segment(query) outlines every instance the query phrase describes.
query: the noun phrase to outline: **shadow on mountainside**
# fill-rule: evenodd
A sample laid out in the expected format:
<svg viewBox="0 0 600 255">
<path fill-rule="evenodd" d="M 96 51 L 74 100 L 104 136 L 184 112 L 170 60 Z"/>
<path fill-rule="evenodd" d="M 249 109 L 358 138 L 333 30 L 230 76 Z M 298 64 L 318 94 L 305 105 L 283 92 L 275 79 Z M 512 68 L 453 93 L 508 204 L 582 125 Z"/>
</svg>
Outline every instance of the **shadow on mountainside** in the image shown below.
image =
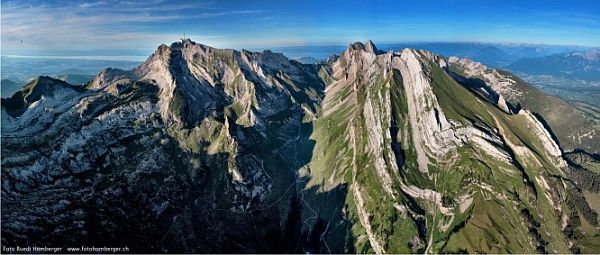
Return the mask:
<svg viewBox="0 0 600 255">
<path fill-rule="evenodd" d="M 310 178 L 299 173 L 310 162 L 316 141 L 309 139 L 313 131 L 313 123 L 303 123 L 304 113 L 296 98 L 303 102 L 312 101 L 311 97 L 300 98 L 302 91 L 316 88 L 317 93 L 323 93 L 324 84 L 321 80 L 306 79 L 288 102 L 289 107 L 268 116 L 259 116 L 265 122 L 248 127 L 235 124 L 236 116 L 229 116 L 225 109 L 233 100 L 220 87 L 208 88 L 199 81 L 187 81 L 176 77 L 177 88 L 167 110 L 180 121 L 173 121 L 156 112 L 149 113 L 150 123 L 138 123 L 139 118 L 125 119 L 124 107 L 137 113 L 147 113 L 132 106 L 138 103 L 157 104 L 161 95 L 159 86 L 142 82 L 115 85 L 114 95 L 101 91 L 88 91 L 91 98 L 85 110 L 70 108 L 60 115 L 47 118 L 62 118 L 60 122 L 51 122 L 35 137 L 2 137 L 2 246 L 78 247 L 85 246 L 126 247 L 133 253 L 355 253 L 351 225 L 345 215 L 346 186 L 340 186 L 324 192 L 319 186 L 306 187 Z M 227 125 L 228 134 L 215 139 L 230 139 L 223 143 L 232 148 L 209 153 L 208 146 L 222 142 L 199 139 L 194 132 L 212 132 L 204 129 L 203 120 L 218 127 Z M 37 93 L 53 93 L 50 87 L 38 81 L 30 90 L 35 93 L 22 93 L 14 100 L 14 112 L 20 114 L 26 110 L 27 97 L 38 97 Z M 171 56 L 170 71 L 177 77 L 191 73 L 176 51 Z M 31 155 L 18 164 L 5 161 L 6 156 L 22 155 Z M 232 166 L 236 166 L 243 177 L 241 181 L 233 181 Z M 108 114 L 119 108 L 105 123 L 99 120 L 101 115 Z M 316 67 L 304 67 L 306 72 L 317 72 Z M 76 141 L 68 140 L 72 135 L 79 135 Z M 45 146 L 24 146 L 30 143 Z"/>
<path fill-rule="evenodd" d="M 138 145 L 142 135 L 127 136 L 117 140 L 117 145 L 125 147 L 123 152 L 109 150 L 95 159 L 91 171 L 75 174 L 69 165 L 48 165 L 46 172 L 57 171 L 65 173 L 60 177 L 73 181 L 70 185 L 55 184 L 44 180 L 50 173 L 44 172 L 29 181 L 36 183 L 37 188 L 9 192 L 2 189 L 2 244 L 9 246 L 24 245 L 77 247 L 84 245 L 115 247 L 128 247 L 130 252 L 156 253 L 161 252 L 193 253 L 204 252 L 227 253 L 250 252 L 312 253 L 353 252 L 353 241 L 349 222 L 342 218 L 347 188 L 342 186 L 327 192 L 319 191 L 318 186 L 304 189 L 309 177 L 298 178 L 298 170 L 310 161 L 314 141 L 309 139 L 313 124 L 305 123 L 298 129 L 297 140 L 287 144 L 288 138 L 279 141 L 280 147 L 269 140 L 240 142 L 237 158 L 251 153 L 264 162 L 264 167 L 272 179 L 273 189 L 264 203 L 249 201 L 253 205 L 242 213 L 231 211 L 233 197 L 228 192 L 232 181 L 228 171 L 228 161 L 233 155 L 222 153 L 210 155 L 205 152 L 191 152 L 180 147 L 177 140 L 159 130 L 154 130 L 169 142 L 143 148 Z M 153 156 L 158 146 L 166 159 L 157 164 L 156 169 L 139 168 L 138 163 Z M 230 125 L 232 134 L 244 133 L 247 139 L 260 139 L 253 129 Z M 9 182 L 13 185 L 26 185 L 23 180 L 9 178 L 4 173 L 11 170 L 3 167 L 3 182 Z M 189 165 L 194 161 L 200 162 L 195 168 Z M 108 132 L 116 135 L 119 130 Z"/>
</svg>

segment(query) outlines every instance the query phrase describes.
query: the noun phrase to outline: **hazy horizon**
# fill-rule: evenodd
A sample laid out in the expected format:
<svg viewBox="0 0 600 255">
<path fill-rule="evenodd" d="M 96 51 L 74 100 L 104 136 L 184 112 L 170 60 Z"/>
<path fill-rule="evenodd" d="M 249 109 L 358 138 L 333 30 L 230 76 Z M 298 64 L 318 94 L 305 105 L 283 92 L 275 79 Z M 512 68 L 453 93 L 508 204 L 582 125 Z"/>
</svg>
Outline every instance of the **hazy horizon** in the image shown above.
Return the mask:
<svg viewBox="0 0 600 255">
<path fill-rule="evenodd" d="M 562 3 L 535 1 L 504 1 L 495 3 L 475 1 L 380 1 L 365 3 L 358 1 L 337 1 L 324 5 L 318 1 L 289 2 L 267 1 L 252 3 L 243 1 L 203 2 L 172 1 L 156 0 L 144 2 L 118 1 L 75 1 L 71 2 L 27 0 L 23 1 L 2 1 L 2 55 L 94 55 L 146 55 L 162 43 L 168 44 L 179 39 L 184 34 L 197 42 L 219 48 L 248 49 L 274 47 L 347 45 L 352 42 L 371 40 L 378 44 L 429 42 L 470 42 L 504 44 L 534 44 L 600 47 L 600 18 L 593 1 L 571 1 Z"/>
<path fill-rule="evenodd" d="M 180 40 L 174 40 L 170 42 L 164 42 L 153 48 L 145 49 L 135 49 L 95 50 L 63 50 L 55 51 L 51 50 L 42 52 L 36 55 L 36 52 L 20 54 L 18 52 L 4 51 L 0 53 L 2 57 L 15 58 L 40 59 L 59 59 L 98 60 L 129 61 L 136 62 L 143 61 L 156 50 L 158 46 L 162 44 L 169 45 Z M 593 49 L 594 50 L 600 49 L 600 47 L 585 45 L 549 44 L 539 43 L 503 42 L 456 41 L 401 41 L 384 43 L 380 43 L 373 41 L 378 46 L 382 46 L 386 48 L 392 45 L 427 44 L 474 44 L 498 46 L 524 46 L 556 48 L 562 47 L 585 50 Z M 291 49 L 296 48 L 316 48 L 320 47 L 339 48 L 344 48 L 355 42 L 367 42 L 365 41 L 354 41 L 343 44 L 317 44 L 295 45 L 277 45 L 250 47 L 219 47 L 189 38 L 194 42 L 217 48 L 229 48 L 237 50 L 242 50 L 242 49 L 254 51 Z M 294 56 L 291 58 L 297 58 L 303 56 Z M 119 53 L 126 53 L 125 55 Z"/>
</svg>

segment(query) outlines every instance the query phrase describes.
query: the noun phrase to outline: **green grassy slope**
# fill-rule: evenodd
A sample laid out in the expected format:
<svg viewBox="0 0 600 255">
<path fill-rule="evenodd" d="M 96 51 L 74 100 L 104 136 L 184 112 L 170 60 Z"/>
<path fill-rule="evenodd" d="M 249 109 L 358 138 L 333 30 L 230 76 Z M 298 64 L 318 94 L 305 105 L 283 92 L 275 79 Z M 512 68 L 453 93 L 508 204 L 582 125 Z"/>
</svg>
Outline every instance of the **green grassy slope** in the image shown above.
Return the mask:
<svg viewBox="0 0 600 255">
<path fill-rule="evenodd" d="M 515 87 L 524 93 L 520 96 L 507 99 L 515 104 L 520 103 L 522 107 L 534 112 L 538 113 L 542 116 L 558 139 L 559 143 L 564 150 L 569 151 L 580 148 L 593 153 L 600 153 L 600 123 L 598 123 L 597 118 L 590 117 L 586 113 L 579 110 L 567 102 L 557 97 L 545 94 L 526 82 L 511 73 L 501 70 L 497 70 L 500 74 L 509 76 L 516 81 Z"/>
</svg>

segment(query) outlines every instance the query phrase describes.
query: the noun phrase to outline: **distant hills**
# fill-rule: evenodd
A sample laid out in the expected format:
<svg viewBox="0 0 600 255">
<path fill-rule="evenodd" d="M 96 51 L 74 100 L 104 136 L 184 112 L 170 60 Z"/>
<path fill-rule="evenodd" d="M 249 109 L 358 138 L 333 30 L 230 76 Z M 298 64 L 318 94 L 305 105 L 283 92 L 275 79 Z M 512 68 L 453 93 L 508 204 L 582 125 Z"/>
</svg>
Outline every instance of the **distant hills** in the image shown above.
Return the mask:
<svg viewBox="0 0 600 255">
<path fill-rule="evenodd" d="M 5 98 L 10 96 L 17 91 L 27 83 L 38 76 L 43 75 L 64 80 L 74 85 L 79 85 L 86 82 L 103 69 L 108 67 L 112 67 L 124 69 L 130 69 L 136 67 L 140 62 L 134 61 L 91 59 L 80 59 L 58 58 L 50 56 L 46 57 L 1 56 L 1 60 L 2 66 L 1 70 L 2 84 L 2 92 L 1 96 Z"/>
<path fill-rule="evenodd" d="M 548 75 L 565 78 L 592 81 L 600 80 L 600 50 L 596 49 L 594 50 L 584 51 L 580 51 L 568 53 L 555 54 L 548 56 L 532 58 L 527 58 L 521 59 L 507 66 L 507 69 L 534 75 Z"/>
<path fill-rule="evenodd" d="M 445 56 L 454 56 L 473 59 L 488 66 L 495 67 L 503 67 L 523 58 L 535 58 L 549 56 L 555 54 L 591 50 L 591 47 L 579 46 L 552 45 L 534 44 L 510 44 L 490 43 L 468 42 L 407 42 L 405 43 L 396 43 L 378 44 L 379 48 L 384 51 L 400 51 L 406 48 L 421 49 L 436 52 Z M 324 60 L 331 55 L 336 54 L 344 50 L 345 46 L 333 45 L 331 46 L 294 46 L 270 48 L 275 52 L 280 52 L 293 59 L 299 59 L 303 57 L 310 57 L 320 60 Z"/>
<path fill-rule="evenodd" d="M 14 81 L 7 79 L 2 79 L 0 82 L 1 93 L 2 97 L 7 97 L 11 95 L 20 89 L 22 85 Z"/>
<path fill-rule="evenodd" d="M 523 55 L 524 52 L 532 52 L 524 49 L 532 46 L 510 46 L 510 47 L 497 44 L 471 43 L 450 43 L 452 42 L 446 43 L 442 42 L 440 43 L 425 43 L 403 44 L 393 44 L 382 47 L 390 49 L 414 48 L 427 50 L 437 52 L 440 54 L 448 56 L 455 56 L 474 59 L 486 65 L 497 67 L 505 65 L 519 58 Z"/>
<path fill-rule="evenodd" d="M 95 76 L 94 74 L 72 73 L 66 72 L 62 72 L 52 76 L 55 78 L 66 82 L 72 85 L 83 85 L 88 82 L 92 80 Z M 8 79 L 2 79 L 0 83 L 1 91 L 1 97 L 6 98 L 11 96 L 18 91 L 24 86 L 25 82 L 19 81 L 15 81 Z M 67 71 L 73 71 L 71 70 L 64 70 Z"/>
<path fill-rule="evenodd" d="M 57 79 L 62 80 L 70 84 L 77 85 L 82 85 L 92 80 L 95 76 L 96 75 L 82 74 L 61 74 L 56 76 Z"/>
<path fill-rule="evenodd" d="M 312 57 L 303 57 L 296 59 L 296 60 L 303 64 L 315 64 L 320 62 L 323 61 L 316 58 Z"/>
</svg>

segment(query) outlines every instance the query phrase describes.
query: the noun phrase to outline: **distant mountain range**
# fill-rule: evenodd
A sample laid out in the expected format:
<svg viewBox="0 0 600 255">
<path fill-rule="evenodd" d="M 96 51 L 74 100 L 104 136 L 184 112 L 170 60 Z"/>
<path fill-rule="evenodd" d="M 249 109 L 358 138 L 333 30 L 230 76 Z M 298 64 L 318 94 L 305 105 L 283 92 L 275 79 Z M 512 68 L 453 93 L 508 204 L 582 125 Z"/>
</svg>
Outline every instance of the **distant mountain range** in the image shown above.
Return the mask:
<svg viewBox="0 0 600 255">
<path fill-rule="evenodd" d="M 3 98 L 12 96 L 15 92 L 21 89 L 23 85 L 22 83 L 17 82 L 7 79 L 2 79 L 0 82 L 1 91 L 1 95 Z"/>
<path fill-rule="evenodd" d="M 551 253 L 594 253 L 600 250 L 599 212 L 600 190 L 600 125 L 561 99 L 543 93 L 511 73 L 461 57 L 445 57 L 427 50 L 407 49 L 392 52 L 378 49 L 372 41 L 351 43 L 344 50 L 322 62 L 305 64 L 270 50 L 259 52 L 215 48 L 188 40 L 160 46 L 144 63 L 130 70 L 105 68 L 83 87 L 45 76 L 33 79 L 11 97 L 1 99 L 2 243 L 53 247 L 57 243 L 75 247 L 92 243 L 97 246 L 128 246 L 132 253 Z M 485 46 L 477 54 L 497 55 L 498 50 Z"/>
<path fill-rule="evenodd" d="M 592 47 L 580 46 L 548 45 L 534 44 L 509 44 L 489 43 L 467 42 L 416 42 L 414 43 L 396 43 L 380 44 L 379 48 L 384 51 L 390 50 L 395 51 L 402 50 L 406 48 L 422 49 L 432 51 L 445 56 L 455 56 L 473 59 L 491 67 L 502 67 L 523 58 L 532 58 L 548 56 L 554 54 L 588 50 Z M 291 46 L 289 47 L 280 47 L 270 48 L 275 52 L 280 52 L 293 59 L 298 59 L 304 57 L 309 57 L 321 60 L 325 60 L 330 56 L 338 53 L 344 50 L 345 46 Z"/>
<path fill-rule="evenodd" d="M 455 56 L 473 59 L 491 67 L 501 67 L 523 58 L 528 58 L 546 56 L 557 53 L 574 51 L 577 50 L 588 49 L 588 47 L 572 46 L 539 45 L 531 44 L 506 44 L 458 42 L 455 43 L 451 42 L 446 43 L 440 42 L 438 43 L 419 43 L 409 44 L 403 43 L 399 44 L 383 45 L 383 49 L 390 49 L 413 48 L 429 50 L 447 56 Z"/>
<path fill-rule="evenodd" d="M 65 73 L 60 73 L 54 76 L 55 79 L 61 80 L 73 85 L 83 85 L 88 82 L 92 80 L 96 76 L 92 74 Z M 2 88 L 1 93 L 1 97 L 6 98 L 12 96 L 16 92 L 20 90 L 25 82 L 17 82 L 12 80 L 6 79 L 2 79 L 0 83 L 0 87 Z"/>
<path fill-rule="evenodd" d="M 41 75 L 62 79 L 73 84 L 81 84 L 94 77 L 100 70 L 110 67 L 129 69 L 139 65 L 139 61 L 92 60 L 84 59 L 54 58 L 50 57 L 46 58 L 38 57 L 33 58 L 1 56 L 1 62 L 2 92 L 1 97 L 5 98 L 10 96 L 31 80 Z"/>
<path fill-rule="evenodd" d="M 533 75 L 547 75 L 564 78 L 591 81 L 600 81 L 600 50 L 596 49 L 597 50 L 581 51 L 567 53 L 555 54 L 548 56 L 533 58 L 526 58 L 518 60 L 507 66 L 506 68 L 513 71 L 521 72 Z"/>
</svg>

